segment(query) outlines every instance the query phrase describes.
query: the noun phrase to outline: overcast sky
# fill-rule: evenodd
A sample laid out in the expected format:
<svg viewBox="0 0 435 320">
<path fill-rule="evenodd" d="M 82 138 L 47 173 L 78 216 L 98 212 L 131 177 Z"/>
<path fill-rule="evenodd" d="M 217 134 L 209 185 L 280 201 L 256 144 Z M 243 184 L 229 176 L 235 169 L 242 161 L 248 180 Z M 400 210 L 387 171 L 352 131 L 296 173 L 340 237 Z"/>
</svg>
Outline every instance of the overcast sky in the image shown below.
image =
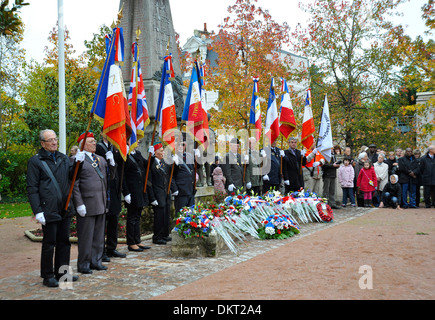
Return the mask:
<svg viewBox="0 0 435 320">
<path fill-rule="evenodd" d="M 97 33 L 100 26 L 104 24 L 110 26 L 116 19 L 120 1 L 116 0 L 64 0 L 64 22 L 66 27 L 70 32 L 71 42 L 78 54 L 82 53 L 85 49 L 83 41 L 92 39 L 93 33 Z M 171 10 L 175 31 L 180 34 L 180 42 L 183 46 L 187 39 L 193 35 L 194 29 L 202 29 L 206 22 L 208 31 L 218 31 L 217 27 L 228 14 L 227 7 L 235 3 L 235 0 L 170 0 Z M 24 38 L 22 45 L 27 51 L 27 59 L 34 59 L 41 63 L 44 56 L 44 48 L 48 43 L 47 39 L 51 30 L 55 27 L 58 16 L 58 0 L 29 0 L 30 5 L 25 7 L 21 11 L 22 19 L 26 26 Z M 298 9 L 298 0 L 259 0 L 256 6 L 268 9 L 273 19 L 280 23 L 286 21 L 293 30 L 297 23 L 305 24 L 308 18 L 305 13 Z M 396 22 L 409 25 L 407 31 L 413 37 L 423 33 L 424 25 L 421 19 L 421 6 L 428 0 L 413 0 L 399 7 L 405 15 Z M 305 0 L 302 2 L 311 2 L 311 0 Z"/>
</svg>

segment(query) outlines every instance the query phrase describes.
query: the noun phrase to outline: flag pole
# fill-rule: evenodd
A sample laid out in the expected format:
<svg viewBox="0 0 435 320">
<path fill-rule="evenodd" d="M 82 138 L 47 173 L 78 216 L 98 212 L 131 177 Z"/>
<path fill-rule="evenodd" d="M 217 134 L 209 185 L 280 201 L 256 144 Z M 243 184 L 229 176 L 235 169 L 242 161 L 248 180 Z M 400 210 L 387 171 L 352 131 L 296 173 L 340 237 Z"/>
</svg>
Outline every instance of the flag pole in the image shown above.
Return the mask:
<svg viewBox="0 0 435 320">
<path fill-rule="evenodd" d="M 147 168 L 145 181 L 144 188 L 144 193 L 146 192 L 148 177 L 149 175 L 150 161 L 153 153 L 149 152 L 147 164 Z M 155 136 L 157 125 L 157 117 L 155 117 L 154 126 L 151 141 L 151 146 L 153 146 L 155 138 Z M 168 55 L 169 51 L 170 39 L 169 37 L 166 50 L 166 55 Z M 162 70 L 162 74 L 164 72 L 166 72 L 166 70 Z M 159 106 L 157 106 L 157 111 L 159 111 Z M 158 105 L 160 102 L 161 101 L 158 101 Z"/>
<path fill-rule="evenodd" d="M 68 209 L 70 200 L 71 200 L 72 193 L 80 164 L 75 163 L 75 166 L 69 192 L 64 209 L 64 213 L 66 213 Z M 80 151 L 83 151 L 91 125 L 94 113 L 92 109 L 89 113 L 89 115 L 88 124 L 85 132 L 84 137 Z M 116 40 L 112 39 L 111 45 L 106 62 L 109 61 L 112 50 L 115 41 Z M 117 16 L 118 17 L 117 21 L 117 25 L 119 25 L 120 21 L 121 17 L 122 18 L 123 4 Z M 103 71 L 103 82 L 106 73 L 105 70 L 107 69 L 108 63 L 105 63 Z M 100 89 L 97 93 L 97 104 L 100 96 L 101 88 L 100 86 L 100 88 Z"/>
</svg>

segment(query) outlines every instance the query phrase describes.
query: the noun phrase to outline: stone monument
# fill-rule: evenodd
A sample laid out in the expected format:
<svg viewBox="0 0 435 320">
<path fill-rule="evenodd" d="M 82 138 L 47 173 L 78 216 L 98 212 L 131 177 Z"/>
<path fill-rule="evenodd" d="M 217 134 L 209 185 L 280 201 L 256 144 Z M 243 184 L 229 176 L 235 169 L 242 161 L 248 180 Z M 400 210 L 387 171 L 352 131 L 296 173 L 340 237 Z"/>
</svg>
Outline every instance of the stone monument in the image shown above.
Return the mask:
<svg viewBox="0 0 435 320">
<path fill-rule="evenodd" d="M 139 56 L 150 118 L 151 122 L 146 129 L 144 138 L 139 147 L 144 156 L 148 154 L 147 149 L 151 142 L 151 137 L 154 126 L 154 121 L 159 93 L 161 72 L 164 58 L 168 48 L 168 53 L 172 53 L 172 58 L 174 70 L 176 78 L 173 82 L 174 96 L 178 118 L 181 118 L 184 105 L 184 97 L 187 91 L 182 85 L 180 62 L 176 41 L 169 0 L 121 0 L 119 9 L 123 8 L 123 15 L 119 24 L 123 29 L 125 49 L 124 50 L 125 60 L 122 69 L 124 83 L 127 91 L 130 85 L 132 62 L 131 46 L 136 40 L 136 30 L 139 28 L 141 32 L 140 38 L 138 42 Z"/>
</svg>

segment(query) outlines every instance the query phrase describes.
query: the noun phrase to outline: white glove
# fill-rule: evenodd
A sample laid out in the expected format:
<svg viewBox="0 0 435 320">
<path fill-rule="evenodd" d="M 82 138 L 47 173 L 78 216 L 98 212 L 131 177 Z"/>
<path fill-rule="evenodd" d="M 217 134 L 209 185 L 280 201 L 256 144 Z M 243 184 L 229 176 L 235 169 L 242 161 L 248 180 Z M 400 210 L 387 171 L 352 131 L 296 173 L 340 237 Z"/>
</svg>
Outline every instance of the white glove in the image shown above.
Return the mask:
<svg viewBox="0 0 435 320">
<path fill-rule="evenodd" d="M 280 152 L 279 152 L 281 157 L 284 157 L 285 155 L 284 150 L 280 150 Z"/>
<path fill-rule="evenodd" d="M 114 156 L 113 155 L 112 151 L 107 151 L 105 155 L 107 160 L 109 161 L 111 166 L 115 166 Z"/>
<path fill-rule="evenodd" d="M 78 214 L 82 217 L 85 217 L 86 213 L 86 208 L 84 204 L 81 205 L 76 209 Z"/>
<path fill-rule="evenodd" d="M 173 193 L 171 194 L 174 196 L 178 196 L 179 192 L 178 190 Z"/>
<path fill-rule="evenodd" d="M 302 150 L 301 151 L 301 156 L 305 156 L 306 152 L 306 150 L 304 149 Z"/>
<path fill-rule="evenodd" d="M 321 163 L 317 161 L 313 163 L 313 167 L 318 167 L 320 164 Z"/>
<path fill-rule="evenodd" d="M 131 202 L 131 194 L 129 194 L 125 196 L 124 199 L 127 204 L 130 204 Z"/>
<path fill-rule="evenodd" d="M 154 146 L 150 146 L 148 149 L 148 152 L 152 154 L 153 156 L 154 154 Z"/>
<path fill-rule="evenodd" d="M 151 204 L 151 205 L 155 206 L 159 205 L 158 204 L 157 200 L 154 200 Z"/>
<path fill-rule="evenodd" d="M 249 163 L 249 155 L 245 154 L 247 155 L 244 155 L 244 161 L 245 163 Z"/>
<path fill-rule="evenodd" d="M 172 156 L 172 159 L 177 166 L 179 165 L 179 158 L 177 154 L 176 154 Z"/>
<path fill-rule="evenodd" d="M 267 155 L 265 151 L 263 150 L 261 150 L 260 153 L 262 157 L 267 157 Z"/>
<path fill-rule="evenodd" d="M 251 189 L 252 187 L 251 181 L 250 183 L 249 181 L 246 185 L 247 189 Z"/>
<path fill-rule="evenodd" d="M 235 186 L 236 185 L 232 184 L 228 186 L 228 190 L 231 192 L 234 190 Z"/>
<path fill-rule="evenodd" d="M 194 155 L 198 158 L 200 158 L 200 153 L 199 149 L 194 149 Z"/>
<path fill-rule="evenodd" d="M 128 144 L 126 146 L 127 153 L 128 155 L 129 151 L 130 148 Z"/>
<path fill-rule="evenodd" d="M 85 159 L 85 152 L 83 151 L 78 150 L 75 156 L 75 161 L 78 162 L 83 162 Z"/>
<path fill-rule="evenodd" d="M 269 176 L 267 174 L 263 176 L 263 180 L 269 181 Z"/>
<path fill-rule="evenodd" d="M 36 219 L 40 224 L 45 225 L 46 223 L 45 217 L 43 212 L 39 212 L 41 213 L 37 213 L 35 216 Z"/>
<path fill-rule="evenodd" d="M 285 185 L 290 185 L 290 181 L 288 180 L 286 180 L 284 181 Z"/>
</svg>

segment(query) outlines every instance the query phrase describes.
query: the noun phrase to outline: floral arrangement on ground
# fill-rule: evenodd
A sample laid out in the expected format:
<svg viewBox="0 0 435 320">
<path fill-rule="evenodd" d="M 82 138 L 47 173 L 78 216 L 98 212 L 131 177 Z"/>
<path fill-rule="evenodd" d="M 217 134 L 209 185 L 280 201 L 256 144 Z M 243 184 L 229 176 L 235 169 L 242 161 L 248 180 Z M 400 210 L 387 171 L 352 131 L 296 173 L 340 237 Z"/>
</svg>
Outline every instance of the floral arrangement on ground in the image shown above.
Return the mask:
<svg viewBox="0 0 435 320">
<path fill-rule="evenodd" d="M 258 239 L 285 239 L 294 235 L 300 233 L 299 224 L 313 222 L 333 222 L 332 210 L 325 199 L 319 197 L 314 193 L 302 190 L 283 195 L 278 191 L 271 191 L 262 196 L 252 195 L 245 193 L 233 193 L 225 198 L 221 203 L 198 204 L 190 208 L 183 208 L 177 215 L 175 221 L 176 225 L 174 229 L 184 238 L 196 237 L 201 238 L 209 236 L 212 231 L 219 234 L 231 250 L 236 253 L 238 249 L 237 240 L 246 241 L 246 234 Z"/>
</svg>

